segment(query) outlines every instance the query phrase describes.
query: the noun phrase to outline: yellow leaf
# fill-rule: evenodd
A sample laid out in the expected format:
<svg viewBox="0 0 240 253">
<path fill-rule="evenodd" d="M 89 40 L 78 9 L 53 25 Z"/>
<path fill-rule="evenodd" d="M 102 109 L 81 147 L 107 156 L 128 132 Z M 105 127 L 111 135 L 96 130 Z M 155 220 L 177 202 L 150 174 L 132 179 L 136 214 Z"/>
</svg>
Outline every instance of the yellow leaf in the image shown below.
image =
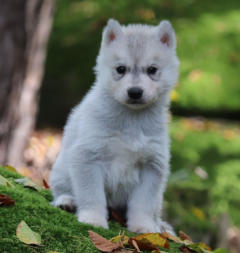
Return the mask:
<svg viewBox="0 0 240 253">
<path fill-rule="evenodd" d="M 124 245 L 128 245 L 129 237 L 125 235 L 118 235 L 114 237 L 109 240 L 114 243 L 120 242 Z"/>
<path fill-rule="evenodd" d="M 9 165 L 4 165 L 3 167 L 8 170 L 13 172 L 18 173 L 16 169 L 13 167 Z"/>
<path fill-rule="evenodd" d="M 145 233 L 147 234 L 143 234 L 133 237 L 131 237 L 129 241 L 132 245 L 131 241 L 133 240 L 136 241 L 138 245 L 141 250 L 152 250 L 156 249 L 160 247 L 169 248 L 169 244 L 167 238 L 166 238 L 162 235 L 159 233 Z"/>
<path fill-rule="evenodd" d="M 179 95 L 177 91 L 175 90 L 173 90 L 170 95 L 171 102 L 172 101 L 177 101 L 179 97 Z"/>
<path fill-rule="evenodd" d="M 41 238 L 40 234 L 37 233 L 31 230 L 31 229 L 26 223 L 24 220 L 22 220 L 17 227 L 16 234 L 18 238 L 21 242 L 26 243 L 24 244 L 36 245 L 40 246 L 41 244 Z"/>
<path fill-rule="evenodd" d="M 194 207 L 192 210 L 193 214 L 199 219 L 201 220 L 205 220 L 205 215 L 203 211 L 199 208 Z"/>
</svg>

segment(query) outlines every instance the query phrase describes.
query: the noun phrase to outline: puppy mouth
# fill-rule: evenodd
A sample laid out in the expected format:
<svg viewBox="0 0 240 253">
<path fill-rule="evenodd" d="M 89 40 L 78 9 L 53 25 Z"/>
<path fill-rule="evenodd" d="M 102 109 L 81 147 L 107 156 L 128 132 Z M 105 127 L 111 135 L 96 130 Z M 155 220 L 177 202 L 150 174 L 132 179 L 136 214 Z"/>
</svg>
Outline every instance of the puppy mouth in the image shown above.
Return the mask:
<svg viewBox="0 0 240 253">
<path fill-rule="evenodd" d="M 140 99 L 136 100 L 130 99 L 128 99 L 125 103 L 126 106 L 132 109 L 136 110 L 144 108 L 148 105 L 147 104 L 144 100 Z"/>
<path fill-rule="evenodd" d="M 129 99 L 128 101 L 127 99 L 127 104 L 132 105 L 143 105 L 146 103 L 141 99 Z"/>
</svg>

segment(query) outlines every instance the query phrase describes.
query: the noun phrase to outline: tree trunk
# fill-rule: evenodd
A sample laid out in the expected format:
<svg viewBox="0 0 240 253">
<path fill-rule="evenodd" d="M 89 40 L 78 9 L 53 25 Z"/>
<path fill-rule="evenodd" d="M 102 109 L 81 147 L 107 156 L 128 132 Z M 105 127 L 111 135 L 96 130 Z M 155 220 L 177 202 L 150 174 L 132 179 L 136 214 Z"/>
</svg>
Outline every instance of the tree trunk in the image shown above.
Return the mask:
<svg viewBox="0 0 240 253">
<path fill-rule="evenodd" d="M 55 0 L 0 0 L 0 164 L 10 164 L 14 166 L 21 165 L 24 149 L 27 143 L 29 137 L 34 127 L 38 104 L 38 93 L 41 83 L 43 75 L 47 44 L 52 24 L 54 5 L 55 7 Z"/>
</svg>

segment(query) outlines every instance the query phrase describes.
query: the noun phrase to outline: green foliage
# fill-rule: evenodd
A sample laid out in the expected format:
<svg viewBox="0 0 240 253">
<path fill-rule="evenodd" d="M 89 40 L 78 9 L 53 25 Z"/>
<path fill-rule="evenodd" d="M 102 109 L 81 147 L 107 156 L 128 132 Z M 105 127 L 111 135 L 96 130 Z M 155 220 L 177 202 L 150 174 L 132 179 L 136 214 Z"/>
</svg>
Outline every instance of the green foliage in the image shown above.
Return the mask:
<svg viewBox="0 0 240 253">
<path fill-rule="evenodd" d="M 240 111 L 240 101 L 239 71 L 240 63 L 240 40 L 239 36 L 240 28 L 240 2 L 236 0 L 203 1 L 191 0 L 150 0 L 136 1 L 138 0 L 125 1 L 117 0 L 113 2 L 109 0 L 98 1 L 94 0 L 67 0 L 69 1 L 58 1 L 52 36 L 50 40 L 46 68 L 45 80 L 41 92 L 40 123 L 48 122 L 57 125 L 65 123 L 65 118 L 71 107 L 77 103 L 89 88 L 94 80 L 93 68 L 100 44 L 102 29 L 109 18 L 117 18 L 122 24 L 133 23 L 139 23 L 158 24 L 161 19 L 169 19 L 173 24 L 177 33 L 178 45 L 178 53 L 181 63 L 179 84 L 177 88 L 178 95 L 173 104 L 174 111 L 185 110 L 207 112 Z"/>
<path fill-rule="evenodd" d="M 219 219 L 222 214 L 229 214 L 232 223 L 236 226 L 240 226 L 240 212 L 239 208 L 240 204 L 239 194 L 240 162 L 239 155 L 240 137 L 238 125 L 232 124 L 225 124 L 215 123 L 210 121 L 174 119 L 171 124 L 172 150 L 172 174 L 170 178 L 166 198 L 167 216 L 175 223 L 177 227 L 192 235 L 195 240 L 200 240 L 204 234 L 209 234 L 213 241 L 216 234 L 216 228 Z"/>
</svg>

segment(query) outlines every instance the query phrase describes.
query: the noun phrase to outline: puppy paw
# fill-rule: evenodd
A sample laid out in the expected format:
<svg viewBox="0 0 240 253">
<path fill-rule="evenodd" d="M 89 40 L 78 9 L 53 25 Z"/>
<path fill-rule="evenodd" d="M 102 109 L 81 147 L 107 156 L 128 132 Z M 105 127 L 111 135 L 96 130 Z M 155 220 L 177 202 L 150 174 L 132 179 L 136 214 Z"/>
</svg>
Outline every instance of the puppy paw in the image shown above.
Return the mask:
<svg viewBox="0 0 240 253">
<path fill-rule="evenodd" d="M 107 229 L 108 227 L 107 218 L 106 220 L 105 216 L 100 214 L 99 212 L 90 210 L 80 210 L 78 213 L 78 221 L 84 223 L 85 223 L 98 227 L 102 227 Z"/>
<path fill-rule="evenodd" d="M 66 211 L 74 213 L 76 212 L 76 207 L 73 196 L 69 195 L 65 194 L 67 195 L 60 195 L 56 200 L 51 203 L 53 206 L 58 207 Z"/>
<path fill-rule="evenodd" d="M 160 231 L 158 232 L 162 233 L 166 232 L 170 234 L 175 236 L 176 235 L 174 231 L 172 226 L 168 223 L 164 221 L 161 221 L 157 224 L 159 225 L 159 229 Z"/>
<path fill-rule="evenodd" d="M 138 233 L 151 233 L 158 232 L 158 227 L 154 220 L 150 217 L 146 216 L 141 216 L 143 217 L 138 216 L 140 217 L 135 217 L 131 219 L 128 220 L 127 225 L 128 229 L 133 232 Z"/>
</svg>

